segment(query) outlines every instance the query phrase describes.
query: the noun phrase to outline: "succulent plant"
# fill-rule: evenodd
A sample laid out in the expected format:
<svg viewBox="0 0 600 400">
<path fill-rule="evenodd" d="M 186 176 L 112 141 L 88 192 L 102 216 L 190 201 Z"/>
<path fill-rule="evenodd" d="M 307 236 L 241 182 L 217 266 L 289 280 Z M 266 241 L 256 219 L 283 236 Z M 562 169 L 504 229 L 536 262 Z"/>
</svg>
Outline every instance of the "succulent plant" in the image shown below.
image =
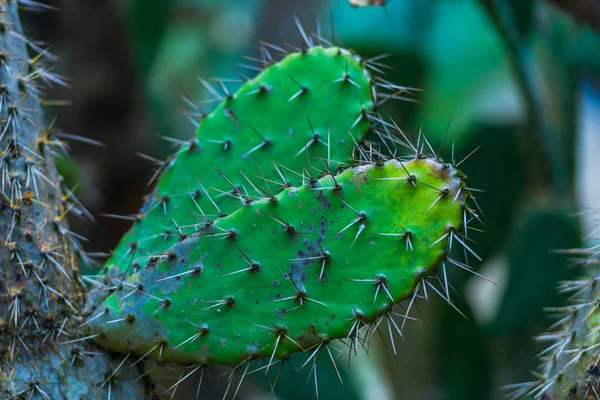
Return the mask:
<svg viewBox="0 0 600 400">
<path fill-rule="evenodd" d="M 118 289 L 108 297 L 88 323 L 96 340 L 108 349 L 200 367 L 215 363 L 236 367 L 247 361 L 268 360 L 267 368 L 277 359 L 299 351 L 319 353 L 334 339 L 349 339 L 351 348 L 361 342 L 362 328 L 376 329 L 385 320 L 389 331 L 401 331 L 393 316 L 406 317 L 419 289 L 431 288 L 450 301 L 446 276 L 446 265 L 467 269 L 466 265 L 450 257 L 447 251 L 453 242 L 468 247 L 462 234 L 469 209 L 467 205 L 469 194 L 460 171 L 436 159 L 423 157 L 404 161 L 394 160 L 350 168 L 335 176 L 328 174 L 299 188 L 287 188 L 279 195 L 258 200 L 223 218 L 198 222 L 199 232 L 185 237 L 166 251 L 152 257 L 147 267 L 121 281 L 111 278 L 111 270 L 105 280 L 107 286 L 118 285 Z M 410 303 L 405 315 L 392 312 L 392 305 L 407 299 Z M 440 279 L 440 290 L 425 278 L 434 276 Z"/>
<path fill-rule="evenodd" d="M 117 266 L 123 271 L 135 271 L 145 266 L 151 254 L 165 250 L 177 242 L 180 236 L 197 232 L 197 215 L 212 218 L 227 215 L 265 195 L 274 196 L 286 186 L 299 185 L 314 175 L 313 166 L 318 165 L 317 158 L 330 158 L 333 172 L 351 163 L 353 147 L 370 133 L 372 122 L 379 119 L 375 109 L 377 100 L 400 97 L 411 89 L 397 86 L 370 76 L 370 63 L 347 50 L 334 46 L 329 46 L 320 38 L 317 46 L 300 27 L 308 48 L 290 53 L 277 46 L 263 43 L 261 67 L 265 68 L 256 78 L 249 78 L 238 71 L 244 83 L 236 93 L 229 92 L 224 81 L 218 81 L 218 89 L 203 79 L 203 84 L 214 98 L 209 102 L 221 102 L 209 115 L 190 99 L 186 98 L 195 110 L 189 117 L 201 117 L 196 133 L 189 142 L 169 139 L 182 146 L 173 157 L 160 165 L 157 174 L 162 173 L 155 189 L 138 215 L 129 218 L 134 221 L 133 226 L 120 242 L 105 266 Z M 285 181 L 258 188 L 257 184 L 266 179 L 272 181 L 285 175 Z M 283 59 L 275 63 L 272 53 L 284 53 Z M 378 93 L 377 89 L 392 90 L 391 94 Z M 286 166 L 273 168 L 274 163 Z"/>
<path fill-rule="evenodd" d="M 0 227 L 3 233 L 0 292 L 0 393 L 7 398 L 147 398 L 150 394 L 147 373 L 140 373 L 146 359 L 182 364 L 191 369 L 183 379 L 211 364 L 229 365 L 237 372 L 245 364 L 242 381 L 250 366 L 262 360 L 265 371 L 294 353 L 305 352 L 316 376 L 316 360 L 324 353 L 334 361 L 332 341 L 339 339 L 349 351 L 368 344 L 368 337 L 382 327 L 399 335 L 417 299 L 432 289 L 452 306 L 446 267 L 471 268 L 451 256 L 453 242 L 476 256 L 467 243 L 467 223 L 478 215 L 467 205 L 471 193 L 455 163 L 445 164 L 421 135 L 413 145 L 394 123 L 385 122 L 377 113 L 376 106 L 390 99 L 405 99 L 410 90 L 371 75 L 378 70 L 378 57 L 368 60 L 300 30 L 307 47 L 290 53 L 277 46 L 263 43 L 260 75 L 250 79 L 237 70 L 244 82 L 234 94 L 229 92 L 225 81 L 201 82 L 220 104 L 209 115 L 187 97 L 195 111 L 188 116 L 202 118 L 191 141 L 168 139 L 181 147 L 171 159 L 158 163 L 158 182 L 131 229 L 116 248 L 100 276 L 81 277 L 77 263 L 88 259 L 66 222 L 66 213 L 88 214 L 58 175 L 51 155 L 65 146 L 45 123 L 36 81 L 65 85 L 64 80 L 39 63 L 51 55 L 24 37 L 19 24 L 16 1 L 3 1 L 0 39 L 4 53 L 2 69 L 0 152 Z M 397 156 L 397 143 L 415 152 L 408 157 Z M 391 307 L 407 300 L 403 314 Z M 22 1 L 27 7 L 48 8 L 35 2 Z M 37 54 L 30 60 L 19 56 L 30 50 Z M 91 298 L 85 285 L 95 285 Z M 89 341 L 93 339 L 111 354 Z M 275 52 L 284 56 L 275 62 Z"/>
<path fill-rule="evenodd" d="M 103 347 L 135 357 L 182 364 L 193 369 L 185 377 L 213 363 L 239 367 L 259 360 L 268 361 L 264 369 L 296 352 L 308 352 L 314 362 L 325 348 L 333 360 L 329 342 L 346 338 L 351 349 L 364 342 L 363 333 L 371 334 L 385 319 L 388 331 L 400 333 L 418 296 L 431 288 L 451 304 L 446 265 L 471 269 L 448 254 L 453 242 L 473 253 L 466 243 L 466 223 L 478 215 L 466 205 L 470 195 L 460 171 L 439 159 L 421 134 L 416 144 L 411 143 L 393 121 L 385 122 L 376 112 L 377 99 L 406 99 L 411 90 L 372 76 L 368 69 L 378 70 L 378 58 L 367 60 L 306 33 L 299 25 L 307 47 L 290 53 L 279 47 L 263 43 L 264 69 L 254 80 L 242 75 L 243 85 L 232 95 L 221 81 L 219 93 L 208 81 L 201 81 L 220 105 L 208 115 L 187 97 L 201 119 L 195 136 L 188 142 L 175 141 L 181 147 L 174 157 L 159 165 L 157 187 L 106 265 L 103 274 L 90 278 L 107 299 L 90 301 L 89 334 Z M 391 306 L 406 299 L 410 300 L 404 314 L 393 312 Z M 411 149 L 413 155 L 399 158 L 396 144 Z M 282 61 L 273 62 L 272 51 L 283 53 Z M 441 284 L 439 290 L 427 278 L 434 275 Z"/>
</svg>

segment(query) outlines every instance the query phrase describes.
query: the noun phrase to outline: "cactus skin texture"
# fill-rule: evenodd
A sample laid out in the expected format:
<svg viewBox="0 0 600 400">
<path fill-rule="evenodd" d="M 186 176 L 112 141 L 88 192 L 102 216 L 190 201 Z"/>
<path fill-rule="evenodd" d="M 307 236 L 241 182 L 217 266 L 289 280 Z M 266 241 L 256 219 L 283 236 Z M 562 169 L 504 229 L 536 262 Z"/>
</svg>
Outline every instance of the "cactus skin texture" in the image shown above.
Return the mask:
<svg viewBox="0 0 600 400">
<path fill-rule="evenodd" d="M 1 0 L 0 5 L 0 46 L 2 53 L 0 64 L 0 346 L 0 399 L 86 399 L 107 398 L 111 392 L 113 398 L 144 399 L 149 394 L 142 381 L 132 382 L 140 373 L 120 356 L 111 356 L 89 341 L 81 341 L 86 332 L 82 325 L 85 290 L 75 262 L 80 249 L 67 227 L 65 213 L 80 209 L 76 199 L 62 191 L 62 183 L 54 164 L 52 152 L 61 150 L 62 144 L 47 133 L 40 101 L 39 82 L 59 84 L 62 78 L 50 74 L 41 63 L 49 55 L 25 38 L 21 28 L 16 1 Z M 24 2 L 32 8 L 45 8 L 36 2 Z M 39 55 L 28 59 L 28 48 Z M 116 373 L 119 366 L 123 368 L 118 379 Z"/>
<path fill-rule="evenodd" d="M 348 162 L 354 145 L 352 137 L 358 140 L 366 136 L 371 126 L 370 118 L 374 113 L 375 84 L 367 70 L 367 64 L 349 51 L 336 47 L 313 46 L 304 51 L 289 54 L 280 61 L 269 66 L 254 79 L 244 78 L 245 82 L 235 94 L 229 94 L 223 83 L 221 94 L 206 81 L 201 81 L 220 104 L 212 113 L 206 115 L 198 108 L 197 113 L 204 115 L 192 140 L 182 146 L 175 156 L 164 164 L 164 170 L 155 190 L 138 216 L 132 228 L 122 239 L 107 262 L 108 267 L 117 266 L 123 271 L 134 271 L 145 266 L 150 255 L 166 250 L 177 242 L 180 236 L 196 232 L 197 215 L 213 217 L 223 216 L 252 201 L 259 194 L 252 186 L 262 181 L 261 172 L 256 171 L 255 162 L 268 180 L 277 179 L 278 175 L 273 168 L 273 162 L 282 163 L 292 171 L 313 173 L 306 160 L 317 165 L 316 158 L 330 158 L 341 164 L 332 164 L 334 169 Z M 282 171 L 293 185 L 302 185 L 301 176 Z M 269 194 L 276 194 L 282 186 L 272 185 L 267 189 Z"/>
<path fill-rule="evenodd" d="M 448 241 L 460 231 L 468 196 L 461 173 L 451 166 L 429 158 L 417 158 L 403 163 L 397 160 L 350 168 L 336 176 L 327 175 L 310 185 L 286 189 L 274 198 L 257 201 L 203 228 L 202 232 L 189 236 L 151 260 L 146 269 L 133 274 L 108 298 L 89 323 L 98 343 L 113 351 L 154 356 L 162 360 L 194 365 L 221 364 L 235 366 L 250 359 L 281 358 L 298 351 L 320 349 L 332 340 L 347 337 L 356 338 L 360 328 L 389 317 L 393 305 L 412 296 L 424 277 L 447 260 Z"/>
<path fill-rule="evenodd" d="M 565 306 L 552 310 L 558 321 L 549 332 L 538 337 L 539 341 L 551 343 L 540 357 L 539 380 L 507 386 L 511 391 L 507 397 L 514 399 L 535 397 L 546 400 L 564 400 L 597 399 L 600 393 L 600 301 L 600 244 L 587 248 L 566 250 L 565 253 L 572 255 L 576 262 L 591 269 L 589 277 L 571 281 L 561 282 L 558 291 L 572 295 Z"/>
</svg>

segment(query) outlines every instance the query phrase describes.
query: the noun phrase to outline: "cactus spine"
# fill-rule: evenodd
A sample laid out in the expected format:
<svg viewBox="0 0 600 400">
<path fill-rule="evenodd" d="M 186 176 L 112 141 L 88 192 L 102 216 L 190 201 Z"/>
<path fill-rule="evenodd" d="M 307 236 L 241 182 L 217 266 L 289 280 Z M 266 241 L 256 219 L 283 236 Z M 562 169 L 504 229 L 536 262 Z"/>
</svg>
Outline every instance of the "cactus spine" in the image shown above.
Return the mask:
<svg viewBox="0 0 600 400">
<path fill-rule="evenodd" d="M 539 356 L 541 363 L 537 380 L 508 386 L 511 391 L 508 397 L 515 399 L 531 396 L 544 399 L 569 400 L 598 398 L 600 391 L 600 270 L 600 245 L 596 244 L 586 248 L 565 250 L 564 252 L 573 256 L 574 262 L 589 268 L 589 276 L 577 280 L 561 282 L 559 289 L 560 293 L 570 294 L 567 304 L 557 309 L 550 310 L 556 318 L 557 322 L 551 326 L 548 332 L 538 337 L 539 341 L 550 344 Z M 595 221 L 592 226 L 597 226 L 599 221 Z"/>
<path fill-rule="evenodd" d="M 21 28 L 16 1 L 1 0 L 0 7 L 0 279 L 0 398 L 71 399 L 96 398 L 111 396 L 120 398 L 143 399 L 148 395 L 143 381 L 133 383 L 138 371 L 131 369 L 116 380 L 114 376 L 118 366 L 129 367 L 125 360 L 120 356 L 113 357 L 88 341 L 81 341 L 85 333 L 82 327 L 85 289 L 77 268 L 77 256 L 82 253 L 64 219 L 67 211 L 80 209 L 77 201 L 62 185 L 51 154 L 63 145 L 50 135 L 50 129 L 45 126 L 38 82 L 60 84 L 61 78 L 50 73 L 40 62 L 50 55 L 25 37 Z M 27 1 L 23 5 L 35 8 L 46 8 L 37 2 Z M 36 55 L 30 59 L 27 51 L 33 51 Z"/>
<path fill-rule="evenodd" d="M 155 190 L 106 265 L 106 275 L 95 278 L 95 284 L 110 295 L 88 316 L 89 335 L 108 350 L 190 366 L 189 376 L 213 363 L 246 368 L 258 359 L 267 362 L 265 369 L 296 352 L 309 352 L 314 363 L 334 339 L 348 339 L 350 348 L 364 342 L 363 333 L 372 334 L 382 323 L 399 334 L 419 292 L 436 291 L 451 304 L 445 266 L 470 268 L 447 255 L 453 243 L 465 245 L 466 223 L 475 213 L 466 205 L 470 194 L 458 169 L 422 152 L 428 143 L 422 136 L 412 145 L 395 125 L 385 122 L 375 112 L 376 99 L 402 98 L 411 89 L 397 86 L 367 73 L 370 62 L 338 47 L 318 45 L 300 28 L 308 49 L 286 54 L 280 62 L 273 62 L 270 51 L 285 51 L 277 46 L 264 45 L 265 70 L 254 79 L 243 76 L 244 85 L 231 95 L 221 81 L 221 93 L 207 82 L 202 82 L 221 105 L 208 116 L 193 103 L 202 118 L 195 136 L 158 170 L 161 174 Z M 392 312 L 393 304 L 409 299 L 406 315 Z M 396 144 L 413 149 L 414 156 L 397 158 Z M 435 275 L 442 284 L 438 290 L 426 277 Z M 375 142 L 364 142 L 369 133 Z"/>
<path fill-rule="evenodd" d="M 190 236 L 151 260 L 145 270 L 130 275 L 106 301 L 90 324 L 98 342 L 111 350 L 157 357 L 167 361 L 203 365 L 214 363 L 236 366 L 245 361 L 286 356 L 294 352 L 321 349 L 334 339 L 347 338 L 359 339 L 361 327 L 378 325 L 382 318 L 393 326 L 391 306 L 413 296 L 418 285 L 428 285 L 422 279 L 447 263 L 463 267 L 461 263 L 449 258 L 446 251 L 451 240 L 461 242 L 460 231 L 468 194 L 459 171 L 436 160 L 424 158 L 403 162 L 395 160 L 348 169 L 336 176 L 328 175 L 301 188 L 288 188 L 275 197 L 257 201 L 212 224 L 200 223 L 201 232 Z"/>
<path fill-rule="evenodd" d="M 253 79 L 241 75 L 244 82 L 238 92 L 230 93 L 223 81 L 218 89 L 206 81 L 202 82 L 220 105 L 207 116 L 195 103 L 195 115 L 202 118 L 195 136 L 188 142 L 183 144 L 175 156 L 161 166 L 163 171 L 154 193 L 150 195 L 145 206 L 106 264 L 108 268 L 116 266 L 123 271 L 135 271 L 144 267 L 152 254 L 165 250 L 176 243 L 181 236 L 196 233 L 197 216 L 215 218 L 229 214 L 267 193 L 272 197 L 287 185 L 301 185 L 303 180 L 315 175 L 311 165 L 318 165 L 318 159 L 333 159 L 332 168 L 336 170 L 350 162 L 354 138 L 358 141 L 366 136 L 371 126 L 370 120 L 375 117 L 375 83 L 367 70 L 366 62 L 350 52 L 337 47 L 310 46 L 308 49 L 288 54 L 279 62 L 273 62 L 271 52 L 285 52 L 277 46 L 268 45 L 263 48 L 265 70 Z M 257 194 L 256 186 L 263 178 L 274 180 L 286 174 L 286 182 L 265 187 L 266 192 Z M 280 163 L 298 174 L 274 170 L 273 163 Z"/>
</svg>

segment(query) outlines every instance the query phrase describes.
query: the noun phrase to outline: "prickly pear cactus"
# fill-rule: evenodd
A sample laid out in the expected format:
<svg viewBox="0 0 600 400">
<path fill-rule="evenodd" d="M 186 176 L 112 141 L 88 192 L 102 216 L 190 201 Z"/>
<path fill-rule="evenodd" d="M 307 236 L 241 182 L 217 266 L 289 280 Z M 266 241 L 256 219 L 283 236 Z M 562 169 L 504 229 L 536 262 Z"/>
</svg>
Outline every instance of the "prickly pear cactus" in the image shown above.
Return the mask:
<svg viewBox="0 0 600 400">
<path fill-rule="evenodd" d="M 359 338 L 363 326 L 378 324 L 384 318 L 390 326 L 391 308 L 395 303 L 414 296 L 416 287 L 427 285 L 423 279 L 442 265 L 446 294 L 445 263 L 465 268 L 464 264 L 448 258 L 447 247 L 452 241 L 464 243 L 459 233 L 465 216 L 468 193 L 461 173 L 451 166 L 430 158 L 417 158 L 406 162 L 394 160 L 347 169 L 336 176 L 329 175 L 299 188 L 286 188 L 279 195 L 258 200 L 213 223 L 198 225 L 199 232 L 183 239 L 163 253 L 152 257 L 144 270 L 131 274 L 91 317 L 89 324 L 97 342 L 111 350 L 159 358 L 166 361 L 200 365 L 216 363 L 236 366 L 248 360 L 281 358 L 295 352 L 321 349 L 336 338 Z"/>
<path fill-rule="evenodd" d="M 79 247 L 65 220 L 67 211 L 81 211 L 75 198 L 64 191 L 51 154 L 61 149 L 62 144 L 51 136 L 45 125 L 41 107 L 39 82 L 61 84 L 62 80 L 40 63 L 51 55 L 23 36 L 18 15 L 18 2 L 2 0 L 0 4 L 0 292 L 0 399 L 83 399 L 118 398 L 142 399 L 148 397 L 143 381 L 132 382 L 139 374 L 120 356 L 111 356 L 95 345 L 81 340 L 85 333 L 82 327 L 85 290 L 76 263 Z M 45 9 L 40 3 L 24 0 L 24 6 Z M 28 49 L 38 53 L 29 60 Z"/>
<path fill-rule="evenodd" d="M 252 204 L 257 197 L 273 196 L 286 186 L 299 184 L 315 175 L 313 168 L 319 165 L 318 159 L 333 159 L 330 167 L 334 170 L 350 162 L 354 140 L 358 141 L 368 133 L 374 116 L 376 83 L 368 73 L 368 63 L 352 53 L 339 47 L 310 46 L 312 43 L 301 28 L 309 49 L 286 55 L 280 62 L 272 63 L 271 52 L 285 52 L 281 48 L 272 45 L 264 46 L 266 68 L 254 79 L 243 77 L 245 82 L 237 92 L 230 93 L 223 82 L 216 88 L 205 81 L 201 81 L 220 104 L 214 111 L 207 115 L 196 105 L 196 111 L 202 118 L 195 135 L 188 143 L 184 143 L 174 157 L 162 166 L 164 170 L 155 190 L 138 216 L 134 217 L 134 226 L 123 238 L 106 265 L 117 266 L 123 271 L 135 271 L 146 265 L 152 254 L 165 250 L 176 243 L 183 236 L 195 233 L 198 229 L 198 221 L 212 219 L 229 214 L 241 207 Z M 285 182 L 267 184 L 259 189 L 257 185 L 264 179 L 274 180 L 286 176 Z M 284 163 L 288 169 L 273 169 L 273 163 Z M 394 86 L 383 83 L 389 90 Z"/>
<path fill-rule="evenodd" d="M 600 390 L 600 270 L 600 245 L 596 244 L 586 248 L 565 250 L 566 253 L 572 255 L 574 262 L 589 268 L 589 276 L 577 280 L 561 282 L 559 292 L 572 294 L 566 306 L 551 310 L 557 320 L 548 332 L 538 337 L 539 341 L 549 344 L 546 350 L 539 354 L 541 363 L 538 380 L 507 386 L 511 391 L 508 397 L 515 399 L 531 397 L 545 399 L 568 400 L 599 398 Z M 591 226 L 598 226 L 597 219 Z M 598 240 L 592 233 L 591 240 Z"/>
</svg>

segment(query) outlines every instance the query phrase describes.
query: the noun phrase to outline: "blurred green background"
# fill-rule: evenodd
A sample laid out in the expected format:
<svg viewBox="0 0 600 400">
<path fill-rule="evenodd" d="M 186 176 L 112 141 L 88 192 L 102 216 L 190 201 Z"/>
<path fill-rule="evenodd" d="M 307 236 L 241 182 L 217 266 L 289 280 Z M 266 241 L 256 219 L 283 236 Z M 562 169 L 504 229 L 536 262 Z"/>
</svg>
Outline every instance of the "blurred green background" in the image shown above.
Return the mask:
<svg viewBox="0 0 600 400">
<path fill-rule="evenodd" d="M 71 89 L 56 88 L 47 93 L 50 117 L 58 116 L 58 126 L 67 133 L 80 135 L 105 143 L 105 148 L 71 142 L 71 157 L 60 157 L 59 164 L 67 181 L 95 216 L 102 213 L 133 214 L 141 207 L 153 165 L 135 155 L 137 151 L 164 160 L 174 149 L 158 135 L 189 138 L 195 130 L 183 114 L 182 88 L 199 102 L 207 96 L 196 77 L 237 78 L 228 65 L 244 64 L 243 55 L 258 57 L 256 41 L 302 45 L 293 17 L 297 13 L 308 30 L 332 37 L 332 20 L 336 41 L 365 55 L 389 54 L 383 61 L 388 81 L 422 89 L 418 104 L 396 102 L 386 105 L 382 113 L 395 119 L 403 129 L 412 133 L 421 129 L 433 143 L 439 143 L 451 119 L 449 135 L 455 138 L 458 159 L 481 146 L 462 166 L 472 187 L 484 190 L 476 198 L 484 213 L 485 233 L 472 231 L 473 246 L 485 262 L 471 265 L 498 284 L 493 285 L 460 271 L 452 277 L 456 303 L 467 319 L 435 297 L 418 305 L 426 323 L 409 322 L 404 329 L 404 340 L 396 338 L 398 355 L 390 358 L 382 341 L 374 341 L 369 356 L 362 354 L 351 361 L 350 370 L 344 357 L 340 358 L 343 386 L 326 356 L 319 363 L 319 393 L 321 399 L 501 399 L 501 386 L 531 379 L 537 364 L 535 356 L 544 348 L 532 339 L 551 323 L 542 308 L 560 306 L 564 300 L 555 291 L 558 282 L 585 273 L 551 250 L 579 246 L 585 221 L 573 216 L 574 212 L 600 206 L 600 36 L 593 26 L 599 27 L 600 2 L 512 0 L 391 0 L 385 7 L 353 8 L 344 0 L 91 0 L 74 2 L 57 0 L 49 2 L 62 10 L 58 13 L 27 15 L 25 25 L 34 37 L 50 42 L 52 51 L 60 58 L 55 71 L 70 77 Z M 108 253 L 128 227 L 128 223 L 99 217 L 94 224 L 73 220 L 76 231 L 89 238 L 88 251 Z M 314 377 L 308 378 L 308 370 L 285 369 L 274 392 L 278 399 L 315 398 Z M 255 373 L 243 386 L 237 398 L 256 399 L 269 397 L 270 389 L 262 373 Z M 217 368 L 204 378 L 202 399 L 221 398 L 227 383 Z M 163 368 L 152 373 L 159 380 L 158 394 L 181 375 L 177 369 Z M 195 399 L 195 381 L 182 384 L 174 399 Z M 596 3 L 597 13 L 579 8 L 582 3 Z M 291 360 L 295 366 L 302 365 L 302 355 Z M 550 3 L 567 4 L 566 10 Z M 69 106 L 55 106 L 69 100 Z"/>
</svg>

